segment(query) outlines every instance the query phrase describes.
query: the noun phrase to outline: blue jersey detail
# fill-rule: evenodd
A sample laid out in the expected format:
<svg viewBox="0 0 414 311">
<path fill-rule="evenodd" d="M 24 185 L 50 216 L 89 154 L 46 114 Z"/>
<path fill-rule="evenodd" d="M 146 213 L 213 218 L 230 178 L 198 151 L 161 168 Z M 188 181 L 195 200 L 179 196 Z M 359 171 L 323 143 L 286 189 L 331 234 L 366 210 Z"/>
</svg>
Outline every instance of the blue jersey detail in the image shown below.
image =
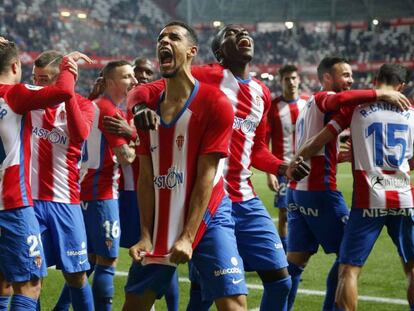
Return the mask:
<svg viewBox="0 0 414 311">
<path fill-rule="evenodd" d="M 24 162 L 25 164 L 24 145 L 24 134 L 25 116 L 23 116 L 21 121 L 20 140 L 21 141 L 20 148 L 20 156 L 19 177 L 19 181 L 22 197 L 23 204 L 24 206 L 28 206 L 29 205 L 27 195 L 25 183 L 25 169 Z"/>
</svg>

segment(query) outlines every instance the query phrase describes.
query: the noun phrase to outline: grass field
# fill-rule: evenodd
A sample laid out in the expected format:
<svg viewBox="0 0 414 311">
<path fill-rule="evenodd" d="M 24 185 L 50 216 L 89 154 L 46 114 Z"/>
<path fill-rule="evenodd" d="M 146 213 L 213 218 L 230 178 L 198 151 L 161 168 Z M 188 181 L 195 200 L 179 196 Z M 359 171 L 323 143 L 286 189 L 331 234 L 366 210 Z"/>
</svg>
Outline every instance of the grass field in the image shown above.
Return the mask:
<svg viewBox="0 0 414 311">
<path fill-rule="evenodd" d="M 359 283 L 359 296 L 366 296 L 359 300 L 359 310 L 368 311 L 390 311 L 409 310 L 405 302 L 405 291 L 406 281 L 396 249 L 388 237 L 385 230 L 383 231 L 362 273 Z M 325 277 L 334 259 L 333 255 L 326 255 L 319 251 L 311 260 L 303 275 L 303 280 L 300 285 L 300 289 L 307 289 L 306 293 L 300 292 L 296 300 L 294 311 L 312 311 L 321 309 L 323 298 L 321 291 L 325 290 Z M 45 280 L 41 298 L 43 310 L 51 310 L 57 300 L 63 281 L 60 271 L 49 270 L 49 275 Z M 117 270 L 124 275 L 118 275 L 115 279 L 115 293 L 113 310 L 121 310 L 124 298 L 123 287 L 126 281 L 126 277 L 124 272 L 128 271 L 130 260 L 126 251 L 122 249 Z M 273 194 L 267 189 L 265 175 L 256 171 L 253 178 L 256 191 L 267 207 L 272 216 L 277 217 L 276 211 L 272 207 Z M 249 310 L 258 309 L 262 293 L 260 286 L 260 279 L 253 273 L 249 273 L 246 277 L 247 283 L 252 285 L 249 290 L 248 301 Z M 349 206 L 352 190 L 352 178 L 349 165 L 340 165 L 338 182 Z M 180 310 L 185 310 L 188 298 L 189 285 L 186 281 L 187 273 L 187 267 L 182 265 L 179 269 L 180 277 Z M 156 310 L 167 310 L 163 299 L 156 302 Z"/>
</svg>

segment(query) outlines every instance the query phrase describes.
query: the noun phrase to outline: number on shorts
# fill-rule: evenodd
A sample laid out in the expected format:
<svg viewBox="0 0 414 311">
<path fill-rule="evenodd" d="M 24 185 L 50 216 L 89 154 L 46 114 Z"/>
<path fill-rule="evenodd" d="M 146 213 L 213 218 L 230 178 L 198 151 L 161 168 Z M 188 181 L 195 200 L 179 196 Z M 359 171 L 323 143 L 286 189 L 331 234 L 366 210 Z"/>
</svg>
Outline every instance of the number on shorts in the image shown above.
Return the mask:
<svg viewBox="0 0 414 311">
<path fill-rule="evenodd" d="M 108 239 L 114 238 L 118 238 L 120 235 L 120 228 L 118 224 L 118 221 L 114 221 L 111 225 L 111 221 L 107 220 L 103 223 L 103 226 L 105 230 L 105 237 Z"/>
<path fill-rule="evenodd" d="M 41 240 L 40 233 L 38 236 L 34 235 L 30 235 L 27 239 L 27 242 L 30 247 L 29 250 L 29 257 L 35 257 L 40 256 L 40 251 L 38 248 L 39 243 L 41 247 Z"/>
</svg>

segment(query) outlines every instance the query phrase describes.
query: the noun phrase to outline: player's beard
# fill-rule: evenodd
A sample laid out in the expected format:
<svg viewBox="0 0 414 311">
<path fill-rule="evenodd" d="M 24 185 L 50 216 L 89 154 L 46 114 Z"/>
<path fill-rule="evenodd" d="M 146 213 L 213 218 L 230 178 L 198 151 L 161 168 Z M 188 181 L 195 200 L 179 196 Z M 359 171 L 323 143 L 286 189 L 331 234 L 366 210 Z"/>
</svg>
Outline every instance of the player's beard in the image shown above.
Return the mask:
<svg viewBox="0 0 414 311">
<path fill-rule="evenodd" d="M 176 77 L 178 72 L 178 68 L 176 68 L 172 71 L 164 72 L 161 71 L 161 76 L 164 78 L 172 78 Z"/>
</svg>

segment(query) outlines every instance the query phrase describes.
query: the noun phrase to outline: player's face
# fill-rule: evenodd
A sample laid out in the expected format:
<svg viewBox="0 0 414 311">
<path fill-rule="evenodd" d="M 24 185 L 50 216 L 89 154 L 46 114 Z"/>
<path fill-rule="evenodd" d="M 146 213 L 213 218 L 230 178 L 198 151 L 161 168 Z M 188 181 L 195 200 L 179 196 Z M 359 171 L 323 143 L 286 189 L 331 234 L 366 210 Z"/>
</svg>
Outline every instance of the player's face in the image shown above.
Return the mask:
<svg viewBox="0 0 414 311">
<path fill-rule="evenodd" d="M 352 71 L 351 67 L 349 64 L 345 63 L 338 63 L 333 66 L 332 71 L 332 79 L 333 83 L 332 86 L 332 90 L 335 92 L 339 92 L 343 91 L 350 90 L 353 82 Z"/>
<path fill-rule="evenodd" d="M 47 66 L 45 68 L 41 68 L 34 66 L 32 72 L 32 81 L 34 85 L 41 86 L 47 86 L 55 83 L 57 79 L 59 71 L 53 67 Z"/>
<path fill-rule="evenodd" d="M 228 26 L 224 32 L 221 42 L 220 49 L 223 57 L 226 62 L 235 62 L 247 63 L 251 61 L 253 57 L 254 53 L 254 41 L 250 36 L 247 30 L 239 26 Z"/>
<path fill-rule="evenodd" d="M 166 78 L 174 77 L 182 68 L 189 65 L 193 56 L 195 56 L 197 49 L 188 38 L 187 31 L 185 28 L 178 26 L 168 26 L 162 30 L 158 38 L 157 49 L 157 55 L 159 62 L 161 75 Z"/>
<path fill-rule="evenodd" d="M 115 68 L 112 73 L 110 78 L 107 79 L 109 84 L 110 82 L 111 87 L 118 96 L 126 97 L 129 90 L 133 88 L 137 83 L 132 66 L 130 65 L 120 66 Z"/>
<path fill-rule="evenodd" d="M 143 61 L 137 63 L 135 67 L 134 68 L 134 75 L 138 82 L 138 84 L 144 84 L 153 81 L 154 71 L 154 67 L 151 61 L 147 60 L 143 60 Z"/>
<path fill-rule="evenodd" d="M 284 74 L 281 80 L 283 93 L 290 95 L 297 94 L 300 81 L 299 74 L 295 71 L 292 72 L 288 72 Z"/>
</svg>

